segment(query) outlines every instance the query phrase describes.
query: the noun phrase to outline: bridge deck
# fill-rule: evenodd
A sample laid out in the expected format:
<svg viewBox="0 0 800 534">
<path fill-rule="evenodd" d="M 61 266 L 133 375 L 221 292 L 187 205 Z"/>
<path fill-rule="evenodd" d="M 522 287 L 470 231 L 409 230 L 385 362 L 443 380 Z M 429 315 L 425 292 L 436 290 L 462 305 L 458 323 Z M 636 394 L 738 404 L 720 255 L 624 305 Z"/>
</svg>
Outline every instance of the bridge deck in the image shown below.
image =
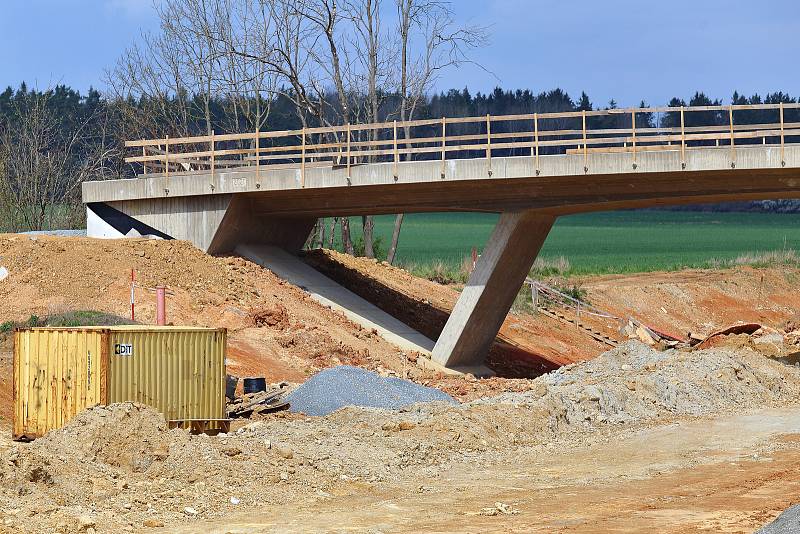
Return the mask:
<svg viewBox="0 0 800 534">
<path fill-rule="evenodd" d="M 448 367 L 479 368 L 497 331 L 557 216 L 576 212 L 719 201 L 800 198 L 800 103 L 748 106 L 614 110 L 434 120 L 156 140 L 132 141 L 127 146 L 143 153 L 126 159 L 142 171 L 138 178 L 82 184 L 90 237 L 120 237 L 132 232 L 185 239 L 210 252 L 231 252 L 244 243 L 299 251 L 318 217 L 440 211 L 485 211 L 503 213 L 432 352 L 435 361 Z M 669 127 L 652 126 L 651 113 L 667 113 Z"/>
</svg>

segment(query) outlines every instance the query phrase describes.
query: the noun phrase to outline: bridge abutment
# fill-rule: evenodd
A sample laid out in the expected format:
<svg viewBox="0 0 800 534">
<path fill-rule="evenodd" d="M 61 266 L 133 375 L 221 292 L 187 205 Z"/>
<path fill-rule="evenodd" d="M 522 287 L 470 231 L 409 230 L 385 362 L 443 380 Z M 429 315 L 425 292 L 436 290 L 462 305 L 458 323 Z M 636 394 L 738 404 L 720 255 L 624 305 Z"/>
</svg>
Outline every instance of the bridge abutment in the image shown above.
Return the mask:
<svg viewBox="0 0 800 534">
<path fill-rule="evenodd" d="M 254 211 L 248 199 L 237 195 L 223 194 L 205 196 L 161 198 L 87 204 L 87 233 L 89 237 L 112 238 L 151 236 L 166 239 L 177 239 L 189 241 L 202 250 L 213 254 L 230 253 L 242 242 L 276 246 L 292 253 L 299 253 L 316 221 L 316 217 L 302 216 L 280 216 Z"/>
<path fill-rule="evenodd" d="M 503 213 L 492 233 L 433 350 L 433 360 L 449 368 L 477 374 L 486 374 L 485 361 L 490 348 L 551 228 L 556 217 L 535 210 Z"/>
</svg>

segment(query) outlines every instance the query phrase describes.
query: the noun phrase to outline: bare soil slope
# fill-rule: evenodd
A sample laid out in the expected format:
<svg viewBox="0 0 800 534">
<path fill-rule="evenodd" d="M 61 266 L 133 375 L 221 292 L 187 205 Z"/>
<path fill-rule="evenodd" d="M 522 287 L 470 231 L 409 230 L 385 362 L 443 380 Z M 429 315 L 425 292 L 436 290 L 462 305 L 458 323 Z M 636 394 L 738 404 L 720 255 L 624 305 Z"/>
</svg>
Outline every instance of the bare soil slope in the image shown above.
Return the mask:
<svg viewBox="0 0 800 534">
<path fill-rule="evenodd" d="M 340 364 L 348 364 L 397 375 L 439 387 L 460 398 L 473 398 L 503 387 L 504 381 L 480 382 L 446 378 L 416 366 L 414 354 L 406 354 L 374 333 L 351 322 L 341 314 L 317 303 L 302 290 L 279 279 L 272 272 L 242 258 L 208 256 L 187 242 L 148 240 L 105 240 L 0 234 L 0 264 L 10 272 L 0 283 L 0 322 L 25 322 L 33 315 L 41 317 L 77 310 L 94 310 L 125 317 L 130 317 L 130 269 L 137 271 L 136 320 L 146 324 L 155 324 L 155 295 L 152 289 L 161 284 L 169 287 L 168 321 L 177 324 L 222 327 L 229 328 L 228 368 L 230 373 L 245 376 L 266 376 L 269 381 L 301 382 L 319 369 Z M 10 403 L 2 403 L 2 399 L 10 399 L 11 338 L 0 334 L 0 417 L 10 416 Z M 526 387 L 523 380 L 509 386 L 519 390 Z"/>
</svg>

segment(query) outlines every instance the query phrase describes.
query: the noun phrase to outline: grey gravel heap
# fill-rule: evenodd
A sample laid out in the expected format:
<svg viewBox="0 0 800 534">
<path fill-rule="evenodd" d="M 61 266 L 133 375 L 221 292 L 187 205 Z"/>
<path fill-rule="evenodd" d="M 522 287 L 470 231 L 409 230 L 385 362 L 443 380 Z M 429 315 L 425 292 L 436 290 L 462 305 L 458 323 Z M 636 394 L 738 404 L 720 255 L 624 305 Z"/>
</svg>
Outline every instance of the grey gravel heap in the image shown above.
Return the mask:
<svg viewBox="0 0 800 534">
<path fill-rule="evenodd" d="M 352 406 L 397 409 L 417 403 L 439 401 L 456 404 L 455 400 L 444 392 L 436 389 L 419 385 L 403 379 L 382 376 L 363 369 L 350 366 L 339 366 L 319 372 L 288 395 L 285 400 L 290 402 L 290 411 L 303 413 L 314 416 L 324 416 L 346 406 Z"/>
<path fill-rule="evenodd" d="M 771 523 L 758 530 L 755 534 L 795 534 L 800 532 L 800 504 L 791 507 L 786 510 Z"/>
</svg>

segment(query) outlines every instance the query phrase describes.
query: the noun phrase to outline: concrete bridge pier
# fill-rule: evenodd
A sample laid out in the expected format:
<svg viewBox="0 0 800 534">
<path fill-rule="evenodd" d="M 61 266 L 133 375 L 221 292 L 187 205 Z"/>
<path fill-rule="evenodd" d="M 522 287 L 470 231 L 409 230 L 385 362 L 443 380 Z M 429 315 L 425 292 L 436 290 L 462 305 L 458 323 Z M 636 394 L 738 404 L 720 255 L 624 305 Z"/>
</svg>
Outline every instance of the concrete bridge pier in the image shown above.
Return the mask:
<svg viewBox="0 0 800 534">
<path fill-rule="evenodd" d="M 492 373 L 484 364 L 489 350 L 552 226 L 556 217 L 537 210 L 502 213 L 476 266 L 458 300 L 433 350 L 432 357 L 434 361 L 446 367 L 464 372 L 470 372 L 478 376 Z"/>
</svg>

